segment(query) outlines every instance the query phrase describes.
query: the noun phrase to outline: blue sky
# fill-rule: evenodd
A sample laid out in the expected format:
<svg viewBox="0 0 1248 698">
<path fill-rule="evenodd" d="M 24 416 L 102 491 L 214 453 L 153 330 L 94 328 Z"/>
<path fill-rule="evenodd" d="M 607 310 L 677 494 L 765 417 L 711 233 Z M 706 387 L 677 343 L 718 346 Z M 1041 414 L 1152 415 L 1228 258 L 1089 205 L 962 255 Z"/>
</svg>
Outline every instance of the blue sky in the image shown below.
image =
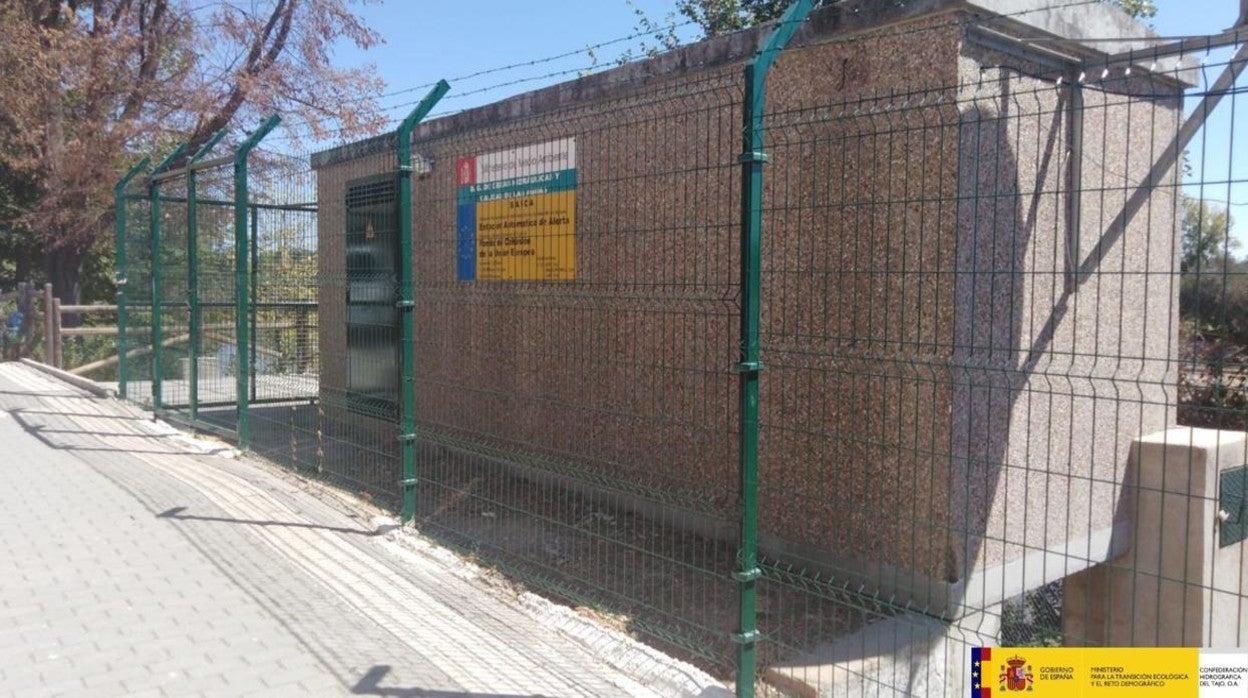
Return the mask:
<svg viewBox="0 0 1248 698">
<path fill-rule="evenodd" d="M 599 66 L 608 66 L 628 47 L 637 52 L 642 39 L 618 41 L 636 32 L 637 18 L 626 0 L 431 0 L 385 0 L 377 4 L 357 7 L 367 24 L 380 32 L 386 42 L 365 52 L 348 45 L 339 46 L 334 55 L 335 62 L 345 65 L 373 64 L 392 95 L 381 100 L 394 120 L 401 119 L 439 78 L 451 80 L 452 92 L 442 101 L 437 112 L 467 108 L 493 102 L 504 97 L 573 78 L 594 64 L 584 50 L 591 45 L 614 42 L 599 49 Z M 675 4 L 674 0 L 634 0 L 634 5 L 657 23 L 665 23 Z M 532 61 L 542 62 L 467 79 L 462 76 Z M 685 41 L 694 39 L 698 32 L 686 23 L 676 29 Z M 569 52 L 580 52 L 563 58 L 546 60 Z"/>
<path fill-rule="evenodd" d="M 1248 105 L 1243 95 L 1227 96 L 1209 119 L 1206 127 L 1192 142 L 1189 152 L 1194 172 L 1186 187 L 1188 194 L 1213 202 L 1229 203 L 1234 223 L 1231 234 L 1241 242 L 1239 253 L 1242 257 L 1248 249 L 1248 163 L 1242 155 L 1248 143 Z M 1238 0 L 1157 0 L 1158 14 L 1153 22 L 1157 31 L 1167 36 L 1210 34 L 1228 28 L 1238 16 Z M 1212 53 L 1207 57 L 1203 55 L 1193 56 L 1188 59 L 1189 66 L 1207 60 L 1207 68 L 1200 71 L 1203 81 L 1212 82 L 1216 80 L 1223 64 L 1232 56 L 1234 48 L 1225 48 Z M 1190 112 L 1198 104 L 1199 98 L 1188 98 L 1185 105 Z M 1241 89 L 1248 87 L 1248 76 L 1242 76 L 1238 84 Z M 1202 186 L 1198 183 L 1200 179 L 1219 182 Z"/>
<path fill-rule="evenodd" d="M 642 39 L 620 40 L 635 32 L 638 22 L 633 6 L 657 23 L 665 23 L 674 9 L 674 0 L 600 0 L 460 0 L 389 0 L 360 9 L 367 23 L 381 33 L 386 43 L 365 53 L 346 45 L 335 51 L 335 61 L 350 65 L 373 64 L 386 82 L 388 95 L 381 101 L 394 120 L 403 117 L 437 79 L 448 78 L 453 88 L 434 114 L 480 105 L 545 85 L 571 79 L 595 64 L 583 49 L 589 46 L 612 42 L 596 50 L 598 67 L 605 67 L 629 48 L 638 54 Z M 1248 220 L 1248 188 L 1237 182 L 1248 179 L 1248 164 L 1229 155 L 1247 141 L 1248 114 L 1242 97 L 1228 98 L 1211 119 L 1207 138 L 1198 136 L 1191 149 L 1196 172 L 1208 180 L 1230 180 L 1234 182 L 1187 189 L 1207 199 L 1231 203 L 1234 217 Z M 1215 33 L 1230 26 L 1238 15 L 1238 0 L 1157 0 L 1159 11 L 1153 22 L 1156 30 L 1166 36 Z M 684 41 L 696 38 L 697 30 L 686 23 L 675 29 Z M 1230 49 L 1209 56 L 1210 66 L 1227 60 Z M 464 76 L 530 62 L 535 63 L 473 77 Z M 1236 225 L 1235 235 L 1248 235 L 1248 225 Z M 1210 82 L 1217 77 L 1217 70 L 1207 71 Z M 1189 57 L 1189 64 L 1205 57 Z M 1232 105 L 1236 124 L 1231 127 Z M 1188 99 L 1189 109 L 1198 100 Z M 1201 162 L 1202 151 L 1210 154 Z"/>
<path fill-rule="evenodd" d="M 632 35 L 638 22 L 631 6 L 637 7 L 655 22 L 663 23 L 674 12 L 676 0 L 631 0 L 589 0 L 462 0 L 387 0 L 358 8 L 368 24 L 380 32 L 386 43 L 364 53 L 350 46 L 340 46 L 333 57 L 341 63 L 352 65 L 372 63 L 388 85 L 388 93 L 492 69 L 544 59 Z M 502 97 L 575 77 L 577 71 L 591 66 L 591 59 L 583 52 L 578 55 L 452 83 L 453 91 L 443 105 L 458 109 L 494 101 Z M 1206 34 L 1226 28 L 1238 13 L 1237 0 L 1156 0 L 1160 11 L 1153 21 L 1157 30 L 1166 35 Z M 420 89 L 382 99 L 400 117 L 425 91 Z M 636 52 L 641 39 L 619 42 L 599 49 L 600 65 L 609 63 L 629 47 Z M 533 80 L 465 96 L 461 94 L 515 80 Z M 685 40 L 696 38 L 697 30 L 686 23 L 676 29 Z"/>
</svg>

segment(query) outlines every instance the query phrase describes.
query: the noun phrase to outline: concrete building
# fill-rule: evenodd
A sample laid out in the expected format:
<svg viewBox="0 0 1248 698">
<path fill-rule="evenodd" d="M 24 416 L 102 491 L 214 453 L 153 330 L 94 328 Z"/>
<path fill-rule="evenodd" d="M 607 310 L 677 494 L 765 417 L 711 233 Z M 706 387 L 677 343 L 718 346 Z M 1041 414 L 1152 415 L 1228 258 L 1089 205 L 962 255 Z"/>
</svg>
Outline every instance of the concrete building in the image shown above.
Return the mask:
<svg viewBox="0 0 1248 698">
<path fill-rule="evenodd" d="M 768 164 L 764 219 L 761 522 L 766 550 L 914 608 L 955 619 L 1122 553 L 1115 517 L 1134 439 L 1173 426 L 1178 284 L 1175 162 L 1160 160 L 1182 120 L 1183 77 L 1170 66 L 1108 66 L 1104 75 L 1079 76 L 1076 61 L 1104 54 L 1088 37 L 1146 38 L 1149 31 L 1108 6 L 1089 4 L 1046 9 L 1033 0 L 850 1 L 815 11 L 778 63 L 768 83 Z M 419 424 L 425 443 L 498 454 L 644 490 L 676 492 L 686 524 L 728 535 L 737 482 L 737 392 L 741 66 L 768 31 L 764 26 L 423 123 L 413 138 L 423 169 L 413 186 L 415 280 Z M 390 276 L 396 262 L 392 140 L 383 136 L 318 154 L 321 390 L 323 410 L 332 419 L 389 430 L 399 375 L 392 362 L 397 333 Z M 533 196 L 543 222 L 496 208 Z M 640 512 L 664 512 L 664 501 L 636 498 Z"/>
</svg>

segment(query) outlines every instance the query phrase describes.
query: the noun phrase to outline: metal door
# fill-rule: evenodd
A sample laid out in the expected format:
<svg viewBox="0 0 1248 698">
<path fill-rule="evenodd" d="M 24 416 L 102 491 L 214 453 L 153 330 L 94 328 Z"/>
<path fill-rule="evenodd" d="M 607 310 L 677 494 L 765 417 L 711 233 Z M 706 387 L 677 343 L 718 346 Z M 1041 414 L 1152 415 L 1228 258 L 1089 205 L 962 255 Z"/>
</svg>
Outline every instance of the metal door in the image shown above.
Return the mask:
<svg viewBox="0 0 1248 698">
<path fill-rule="evenodd" d="M 399 383 L 398 349 L 399 319 L 397 308 L 399 250 L 396 182 L 392 174 L 349 181 L 346 198 L 346 253 L 348 404 L 350 409 L 372 416 L 389 420 L 396 420 Z"/>
</svg>

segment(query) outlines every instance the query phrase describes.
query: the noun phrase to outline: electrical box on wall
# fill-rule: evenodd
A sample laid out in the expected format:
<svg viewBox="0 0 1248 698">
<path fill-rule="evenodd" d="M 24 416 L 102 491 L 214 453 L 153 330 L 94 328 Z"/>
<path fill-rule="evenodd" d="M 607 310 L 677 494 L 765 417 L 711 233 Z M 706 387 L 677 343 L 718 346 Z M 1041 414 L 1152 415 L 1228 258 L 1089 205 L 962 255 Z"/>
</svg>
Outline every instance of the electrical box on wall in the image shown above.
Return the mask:
<svg viewBox="0 0 1248 698">
<path fill-rule="evenodd" d="M 1222 471 L 1219 483 L 1219 547 L 1226 547 L 1242 541 L 1248 538 L 1248 465 Z"/>
</svg>

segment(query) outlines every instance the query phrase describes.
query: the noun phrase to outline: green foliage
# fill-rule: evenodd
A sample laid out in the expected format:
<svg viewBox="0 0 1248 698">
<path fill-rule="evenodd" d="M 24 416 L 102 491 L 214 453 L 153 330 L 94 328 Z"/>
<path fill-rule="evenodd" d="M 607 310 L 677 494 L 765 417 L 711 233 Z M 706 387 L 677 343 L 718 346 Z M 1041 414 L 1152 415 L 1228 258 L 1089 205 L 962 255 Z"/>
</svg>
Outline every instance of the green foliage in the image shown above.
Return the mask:
<svg viewBox="0 0 1248 698">
<path fill-rule="evenodd" d="M 1180 339 L 1179 423 L 1190 426 L 1240 430 L 1248 428 L 1248 316 L 1248 261 L 1236 259 L 1230 251 L 1238 247 L 1238 240 L 1227 236 L 1234 222 L 1226 209 L 1192 197 L 1183 196 L 1180 204 L 1182 275 L 1180 286 Z"/>
<path fill-rule="evenodd" d="M 11 175 L 7 168 L 0 162 L 0 291 L 12 290 L 19 281 L 30 280 L 32 260 L 40 259 L 40 244 L 33 232 L 20 221 L 22 213 L 29 208 L 35 192 Z"/>
<path fill-rule="evenodd" d="M 1005 600 L 1002 606 L 1000 633 L 1003 644 L 1013 647 L 1060 647 L 1065 643 L 1062 628 L 1062 585 L 1058 581 L 1026 592 L 1016 597 Z"/>
<path fill-rule="evenodd" d="M 1181 258 L 1184 269 L 1193 272 L 1204 269 L 1212 269 L 1230 255 L 1230 251 L 1239 248 L 1239 241 L 1227 235 L 1234 222 L 1226 209 L 1199 199 L 1184 195 L 1181 200 L 1180 221 L 1182 231 L 1181 244 Z"/>
<path fill-rule="evenodd" d="M 1106 0 L 1117 5 L 1131 16 L 1138 18 L 1151 18 L 1156 15 L 1157 9 L 1154 0 Z"/>
<path fill-rule="evenodd" d="M 258 253 L 258 262 L 261 278 L 255 293 L 259 302 L 312 302 L 317 300 L 317 288 L 307 282 L 318 277 L 318 260 L 315 242 L 309 239 L 307 232 L 288 226 L 267 233 L 265 248 Z"/>
<path fill-rule="evenodd" d="M 1235 346 L 1248 346 L 1248 261 L 1237 260 L 1231 252 L 1239 247 L 1239 241 L 1228 234 L 1234 222 L 1227 208 L 1185 195 L 1181 197 L 1180 208 L 1182 279 L 1180 290 L 1180 313 L 1186 328 L 1193 336 L 1227 342 Z"/>
<path fill-rule="evenodd" d="M 755 20 L 745 13 L 740 0 L 681 0 L 676 7 L 682 16 L 698 24 L 702 29 L 705 36 L 714 36 L 740 30 L 753 24 Z"/>
<path fill-rule="evenodd" d="M 1188 332 L 1204 341 L 1226 342 L 1228 348 L 1248 346 L 1248 262 L 1230 260 L 1220 263 L 1215 267 L 1202 269 L 1199 273 L 1189 271 L 1183 274 L 1180 289 L 1180 314 Z"/>
<path fill-rule="evenodd" d="M 1246 329 L 1244 319 L 1248 309 L 1248 270 L 1243 263 L 1234 263 L 1224 278 L 1216 278 L 1212 275 L 1185 276 L 1181 289 L 1180 360 L 1178 394 L 1178 423 L 1187 426 L 1248 431 L 1248 358 L 1245 351 Z"/>
<path fill-rule="evenodd" d="M 613 63 L 618 66 L 643 58 L 650 58 L 681 45 L 676 31 L 677 21 L 674 13 L 669 12 L 662 23 L 651 18 L 631 0 L 624 0 L 636 18 L 632 33 L 640 39 L 637 46 L 628 48 L 615 58 Z M 591 67 L 581 72 L 582 76 L 590 74 L 599 67 L 600 57 L 592 46 L 585 50 L 591 62 Z"/>
</svg>

